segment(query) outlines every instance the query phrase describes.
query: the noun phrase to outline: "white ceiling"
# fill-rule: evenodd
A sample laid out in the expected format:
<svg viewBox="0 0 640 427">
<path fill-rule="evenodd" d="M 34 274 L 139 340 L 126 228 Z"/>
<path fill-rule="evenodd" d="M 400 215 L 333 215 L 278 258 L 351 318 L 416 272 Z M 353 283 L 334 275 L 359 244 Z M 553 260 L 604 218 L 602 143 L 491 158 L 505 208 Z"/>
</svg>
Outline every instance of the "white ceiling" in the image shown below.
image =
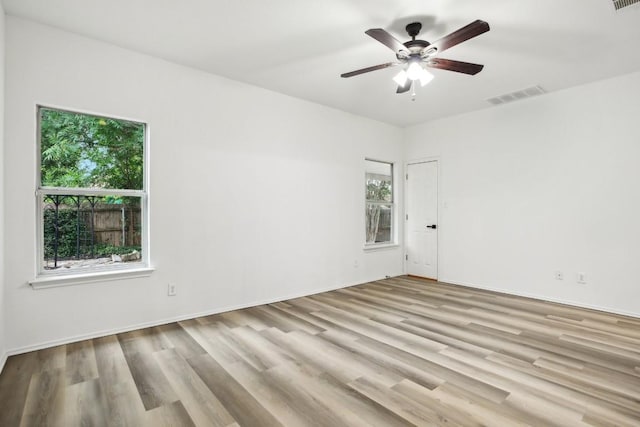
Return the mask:
<svg viewBox="0 0 640 427">
<path fill-rule="evenodd" d="M 6 13 L 36 21 L 209 72 L 396 125 L 404 126 L 482 108 L 494 108 L 485 99 L 537 85 L 549 92 L 597 80 L 640 70 L 640 2 L 615 12 L 612 0 L 395 0 L 90 0 L 3 0 Z M 441 57 L 486 65 L 476 77 L 434 69 L 435 79 L 427 86 L 418 90 L 416 101 L 412 101 L 409 93 L 397 95 L 391 78 L 398 71 L 391 68 L 345 79 L 339 77 L 340 73 L 395 60 L 393 52 L 363 33 L 370 28 L 384 28 L 403 42 L 408 39 L 403 26 L 416 20 L 423 23 L 423 30 L 418 38 L 433 41 L 475 20 L 482 19 L 490 24 L 492 30 L 448 50 Z"/>
</svg>

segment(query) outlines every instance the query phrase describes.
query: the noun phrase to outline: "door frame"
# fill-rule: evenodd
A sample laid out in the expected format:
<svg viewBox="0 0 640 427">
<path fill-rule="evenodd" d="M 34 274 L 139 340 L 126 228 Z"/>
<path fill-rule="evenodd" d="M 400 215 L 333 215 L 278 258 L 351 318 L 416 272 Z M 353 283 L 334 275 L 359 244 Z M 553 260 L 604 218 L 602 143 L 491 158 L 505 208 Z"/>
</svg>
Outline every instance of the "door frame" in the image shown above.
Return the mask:
<svg viewBox="0 0 640 427">
<path fill-rule="evenodd" d="M 409 160 L 404 163 L 404 169 L 403 174 L 405 177 L 403 191 L 403 219 L 403 249 L 402 253 L 403 257 L 403 273 L 407 274 L 408 270 L 407 265 L 408 262 L 407 257 L 408 236 L 409 232 L 407 225 L 407 216 L 409 192 L 408 191 L 408 180 L 407 178 L 409 165 L 432 162 L 436 161 L 438 166 L 437 177 L 438 181 L 437 186 L 437 213 L 438 229 L 436 245 L 437 247 L 437 260 L 436 265 L 437 271 L 437 275 L 434 279 L 439 281 L 440 275 L 440 262 L 441 247 L 440 249 L 441 238 L 442 208 L 441 210 L 442 202 L 442 161 L 441 156 L 430 156 Z"/>
</svg>

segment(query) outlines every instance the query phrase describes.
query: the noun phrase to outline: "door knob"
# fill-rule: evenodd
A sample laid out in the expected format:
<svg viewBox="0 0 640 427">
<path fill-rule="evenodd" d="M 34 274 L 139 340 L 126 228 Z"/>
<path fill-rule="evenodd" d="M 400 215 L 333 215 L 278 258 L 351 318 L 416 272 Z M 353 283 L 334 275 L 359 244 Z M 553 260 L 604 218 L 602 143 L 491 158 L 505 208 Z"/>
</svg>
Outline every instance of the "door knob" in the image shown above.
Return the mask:
<svg viewBox="0 0 640 427">
<path fill-rule="evenodd" d="M 437 225 L 434 224 L 433 225 L 429 225 L 425 226 L 428 228 L 435 229 L 437 228 Z"/>
</svg>

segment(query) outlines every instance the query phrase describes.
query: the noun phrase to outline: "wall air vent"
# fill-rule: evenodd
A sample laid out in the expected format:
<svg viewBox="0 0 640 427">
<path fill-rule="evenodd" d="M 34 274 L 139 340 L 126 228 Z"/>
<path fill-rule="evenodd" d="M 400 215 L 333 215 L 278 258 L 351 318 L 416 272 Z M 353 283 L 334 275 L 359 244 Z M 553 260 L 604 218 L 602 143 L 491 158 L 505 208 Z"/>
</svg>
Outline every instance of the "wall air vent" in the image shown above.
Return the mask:
<svg viewBox="0 0 640 427">
<path fill-rule="evenodd" d="M 488 102 L 494 105 L 498 105 L 531 97 L 543 94 L 545 93 L 545 90 L 539 86 L 535 86 L 528 88 L 502 95 L 487 99 Z"/>
<path fill-rule="evenodd" d="M 613 3 L 616 10 L 629 6 L 636 3 L 640 2 L 640 0 L 613 0 Z"/>
</svg>

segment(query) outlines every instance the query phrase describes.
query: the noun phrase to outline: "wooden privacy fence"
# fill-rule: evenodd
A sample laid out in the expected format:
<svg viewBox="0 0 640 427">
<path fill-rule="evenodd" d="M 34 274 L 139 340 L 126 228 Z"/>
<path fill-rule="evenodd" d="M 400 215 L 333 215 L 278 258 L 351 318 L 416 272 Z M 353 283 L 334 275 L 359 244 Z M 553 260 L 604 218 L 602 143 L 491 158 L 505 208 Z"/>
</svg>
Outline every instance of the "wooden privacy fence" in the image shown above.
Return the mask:
<svg viewBox="0 0 640 427">
<path fill-rule="evenodd" d="M 95 243 L 100 244 L 105 244 L 113 246 L 137 246 L 141 245 L 140 222 L 141 218 L 139 206 L 130 206 L 124 205 L 112 204 L 110 205 L 96 205 L 93 214 L 93 231 Z M 91 210 L 83 210 L 83 216 L 87 229 L 91 230 Z"/>
</svg>

